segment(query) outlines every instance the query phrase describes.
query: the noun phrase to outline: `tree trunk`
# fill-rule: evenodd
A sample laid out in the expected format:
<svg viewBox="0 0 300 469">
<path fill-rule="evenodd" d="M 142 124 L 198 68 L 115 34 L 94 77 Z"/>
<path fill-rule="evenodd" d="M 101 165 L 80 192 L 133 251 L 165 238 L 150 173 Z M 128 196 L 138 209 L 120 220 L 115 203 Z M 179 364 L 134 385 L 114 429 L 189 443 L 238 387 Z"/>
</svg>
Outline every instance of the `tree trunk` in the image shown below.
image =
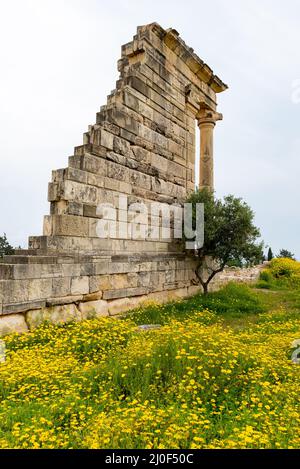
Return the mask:
<svg viewBox="0 0 300 469">
<path fill-rule="evenodd" d="M 197 277 L 199 282 L 203 288 L 203 294 L 206 295 L 208 294 L 208 288 L 209 284 L 214 277 L 219 273 L 223 271 L 226 264 L 225 260 L 218 269 L 212 271 L 212 273 L 211 273 L 205 283 L 200 274 L 201 267 L 203 263 L 203 258 L 201 258 L 195 271 Z"/>
</svg>

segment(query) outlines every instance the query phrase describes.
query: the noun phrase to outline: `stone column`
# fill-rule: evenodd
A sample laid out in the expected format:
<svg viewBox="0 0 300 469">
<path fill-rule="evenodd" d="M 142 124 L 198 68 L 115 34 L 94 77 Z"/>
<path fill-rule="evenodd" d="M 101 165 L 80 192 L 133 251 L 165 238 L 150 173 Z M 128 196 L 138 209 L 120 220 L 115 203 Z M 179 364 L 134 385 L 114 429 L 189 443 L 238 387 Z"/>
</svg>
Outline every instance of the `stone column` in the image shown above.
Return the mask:
<svg viewBox="0 0 300 469">
<path fill-rule="evenodd" d="M 200 144 L 199 187 L 200 189 L 207 188 L 210 190 L 214 190 L 214 173 L 213 150 L 213 133 L 215 125 L 218 120 L 222 120 L 223 117 L 222 114 L 212 111 L 208 109 L 201 109 L 197 117 L 198 124 L 200 131 Z"/>
</svg>

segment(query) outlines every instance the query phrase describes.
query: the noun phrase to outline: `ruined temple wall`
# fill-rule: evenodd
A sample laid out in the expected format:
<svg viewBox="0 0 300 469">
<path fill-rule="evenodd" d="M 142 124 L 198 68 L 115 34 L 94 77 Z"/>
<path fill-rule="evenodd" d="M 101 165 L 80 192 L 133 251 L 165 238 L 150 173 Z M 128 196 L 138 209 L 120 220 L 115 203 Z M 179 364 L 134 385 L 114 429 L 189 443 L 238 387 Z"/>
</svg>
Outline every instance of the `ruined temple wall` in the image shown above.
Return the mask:
<svg viewBox="0 0 300 469">
<path fill-rule="evenodd" d="M 98 224 L 101 217 L 97 208 L 100 203 L 109 203 L 116 207 L 118 217 L 123 220 L 129 204 L 142 201 L 148 209 L 153 202 L 180 206 L 195 184 L 195 118 L 201 106 L 216 111 L 216 93 L 224 90 L 225 86 L 212 71 L 180 38 L 175 30 L 166 30 L 155 24 L 139 27 L 132 41 L 122 47 L 122 54 L 118 65 L 120 76 L 115 88 L 97 114 L 95 122 L 84 135 L 83 144 L 75 148 L 66 168 L 53 171 L 48 193 L 51 214 L 45 216 L 43 235 L 29 237 L 29 248 L 7 257 L 0 265 L 0 328 L 22 323 L 25 329 L 31 327 L 48 318 L 55 322 L 82 319 L 94 314 L 115 314 L 148 298 L 162 301 L 190 295 L 199 290 L 195 285 L 194 262 L 182 250 L 182 245 L 172 236 L 164 238 L 162 225 L 158 237 L 153 239 L 149 230 L 140 230 L 140 236 L 133 239 L 131 219 L 122 222 L 122 230 L 107 239 L 99 237 Z M 126 206 L 118 207 L 120 195 L 127 197 Z M 151 220 L 155 226 L 161 225 L 162 221 L 160 215 Z"/>
<path fill-rule="evenodd" d="M 165 31 L 155 25 L 139 28 L 134 40 L 122 47 L 122 57 L 119 62 L 120 78 L 115 89 L 108 97 L 107 103 L 97 115 L 96 124 L 92 125 L 84 136 L 84 145 L 75 149 L 75 154 L 69 158 L 68 168 L 53 172 L 52 181 L 49 185 L 49 200 L 51 204 L 51 214 L 45 217 L 44 235 L 50 239 L 30 238 L 30 247 L 37 249 L 51 249 L 63 251 L 77 250 L 86 253 L 88 243 L 91 252 L 101 250 L 111 252 L 124 252 L 125 245 L 121 240 L 130 238 L 130 233 L 124 238 L 124 231 L 113 239 L 105 241 L 97 239 L 97 204 L 110 203 L 117 207 L 120 193 L 128 196 L 128 205 L 137 202 L 144 202 L 148 208 L 151 203 L 180 204 L 185 200 L 187 193 L 193 191 L 195 186 L 195 115 L 197 108 L 192 96 L 196 93 L 214 109 L 216 96 L 213 90 L 191 71 L 188 64 L 169 47 Z M 141 248 L 152 252 L 178 250 L 170 243 L 171 239 L 157 238 L 154 246 L 151 237 L 146 236 L 140 241 L 149 241 L 147 248 L 137 241 L 126 243 L 126 251 L 138 252 Z"/>
</svg>

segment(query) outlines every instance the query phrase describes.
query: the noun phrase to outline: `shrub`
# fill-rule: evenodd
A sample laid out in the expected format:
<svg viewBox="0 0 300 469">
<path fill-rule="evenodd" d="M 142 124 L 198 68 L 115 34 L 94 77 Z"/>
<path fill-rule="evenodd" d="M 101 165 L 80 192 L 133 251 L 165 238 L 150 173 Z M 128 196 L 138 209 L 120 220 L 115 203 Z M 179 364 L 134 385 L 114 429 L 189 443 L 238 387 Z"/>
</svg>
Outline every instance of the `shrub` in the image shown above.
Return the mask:
<svg viewBox="0 0 300 469">
<path fill-rule="evenodd" d="M 260 280 L 270 283 L 271 283 L 273 279 L 272 274 L 269 270 L 263 270 L 260 274 Z"/>
<path fill-rule="evenodd" d="M 13 248 L 8 241 L 7 238 L 6 234 L 4 232 L 3 236 L 0 236 L 0 258 L 1 258 L 5 255 L 10 255 L 14 253 L 14 249 Z"/>
<path fill-rule="evenodd" d="M 286 278 L 290 278 L 294 276 L 300 276 L 300 263 L 292 259 L 288 258 L 274 258 L 270 263 L 270 271 L 274 278 L 280 278 L 284 277 Z"/>
<path fill-rule="evenodd" d="M 255 284 L 256 288 L 264 289 L 268 289 L 268 290 L 272 289 L 273 284 L 272 283 L 265 280 L 260 280 Z"/>
<path fill-rule="evenodd" d="M 267 289 L 276 288 L 293 288 L 298 289 L 300 286 L 300 263 L 292 259 L 288 258 L 274 258 L 270 263 L 268 269 L 264 270 L 261 272 L 259 280 L 256 285 L 257 288 Z"/>
</svg>

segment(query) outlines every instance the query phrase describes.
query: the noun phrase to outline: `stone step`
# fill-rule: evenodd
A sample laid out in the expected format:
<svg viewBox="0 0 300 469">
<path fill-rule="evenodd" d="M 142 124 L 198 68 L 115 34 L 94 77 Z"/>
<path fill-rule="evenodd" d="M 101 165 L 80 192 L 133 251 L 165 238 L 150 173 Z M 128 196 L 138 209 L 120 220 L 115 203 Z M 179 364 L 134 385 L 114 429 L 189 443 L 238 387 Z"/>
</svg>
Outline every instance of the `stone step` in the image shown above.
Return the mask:
<svg viewBox="0 0 300 469">
<path fill-rule="evenodd" d="M 54 255 L 55 256 L 45 256 L 33 255 L 35 256 L 29 255 L 6 255 L 8 256 L 4 256 L 4 264 L 53 264 L 57 263 L 57 261 L 58 257 Z"/>
<path fill-rule="evenodd" d="M 31 249 L 15 249 L 14 251 L 14 255 L 21 256 L 33 256 L 37 254 L 37 250 Z"/>
<path fill-rule="evenodd" d="M 164 241 L 139 240 L 121 239 L 113 239 L 82 236 L 68 236 L 57 235 L 53 236 L 33 236 L 29 237 L 29 244 L 32 248 L 46 250 L 49 254 L 56 255 L 63 253 L 73 255 L 76 253 L 79 255 L 109 255 L 112 251 L 116 254 L 125 253 L 137 253 L 146 252 L 160 254 L 167 252 L 182 252 L 180 243 L 176 240 L 171 243 Z"/>
</svg>

